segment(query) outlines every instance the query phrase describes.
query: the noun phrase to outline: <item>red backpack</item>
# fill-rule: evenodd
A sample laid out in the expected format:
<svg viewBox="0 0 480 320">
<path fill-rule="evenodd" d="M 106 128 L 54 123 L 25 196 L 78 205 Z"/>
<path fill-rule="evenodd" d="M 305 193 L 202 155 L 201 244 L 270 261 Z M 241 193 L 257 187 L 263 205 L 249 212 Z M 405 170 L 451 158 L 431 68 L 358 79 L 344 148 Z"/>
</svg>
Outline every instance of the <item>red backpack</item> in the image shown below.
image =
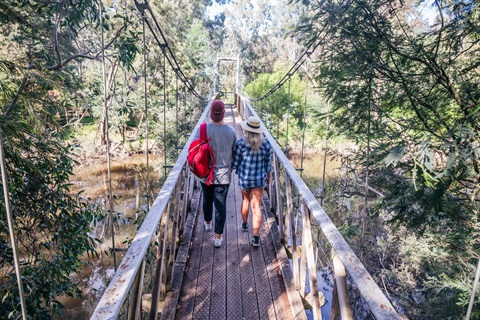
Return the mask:
<svg viewBox="0 0 480 320">
<path fill-rule="evenodd" d="M 200 138 L 193 141 L 189 146 L 187 159 L 189 167 L 193 174 L 200 178 L 204 178 L 208 176 L 206 184 L 210 186 L 213 179 L 214 167 L 215 162 L 213 150 L 209 144 L 210 138 L 207 137 L 206 129 L 207 125 L 205 122 L 200 125 Z"/>
</svg>

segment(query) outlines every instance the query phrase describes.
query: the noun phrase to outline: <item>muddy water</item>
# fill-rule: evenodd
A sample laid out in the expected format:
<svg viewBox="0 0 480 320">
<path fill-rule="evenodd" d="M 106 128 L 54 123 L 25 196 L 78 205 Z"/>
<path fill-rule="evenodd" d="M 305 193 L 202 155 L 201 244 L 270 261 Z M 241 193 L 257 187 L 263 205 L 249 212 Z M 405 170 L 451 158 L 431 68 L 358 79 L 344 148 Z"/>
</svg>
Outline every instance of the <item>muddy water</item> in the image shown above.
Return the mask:
<svg viewBox="0 0 480 320">
<path fill-rule="evenodd" d="M 137 226 L 132 224 L 132 221 L 147 209 L 147 180 L 146 159 L 145 155 L 136 155 L 124 160 L 111 162 L 112 189 L 115 198 L 114 203 L 114 209 L 119 217 L 115 235 L 116 247 L 125 247 L 124 240 L 133 238 Z M 92 234 L 96 237 L 104 236 L 104 241 L 98 249 L 99 258 L 84 257 L 85 264 L 81 272 L 76 278 L 83 292 L 82 298 L 73 298 L 63 297 L 59 299 L 65 307 L 65 313 L 56 319 L 76 319 L 81 320 L 89 318 L 104 291 L 109 280 L 114 275 L 114 264 L 112 255 L 105 254 L 112 245 L 109 227 L 102 225 L 102 221 L 92 222 Z M 92 199 L 96 204 L 105 208 L 107 200 L 109 185 L 108 180 L 107 167 L 105 163 L 98 163 L 97 165 L 77 168 L 71 180 L 73 186 L 72 191 L 84 190 L 84 196 Z M 318 181 L 322 180 L 324 163 L 323 154 L 317 153 L 312 153 L 305 156 L 303 163 L 303 178 Z M 164 173 L 162 157 L 158 158 L 150 156 L 149 161 L 150 167 L 148 177 L 150 194 L 156 195 L 160 191 Z M 326 176 L 334 175 L 339 165 L 331 161 L 327 161 Z M 291 160 L 293 165 L 297 169 L 301 167 L 301 155 L 292 154 Z M 121 260 L 122 253 L 116 255 L 117 266 Z M 150 199 L 151 203 L 155 197 Z"/>
<path fill-rule="evenodd" d="M 115 226 L 115 247 L 126 247 L 125 240 L 134 238 L 137 225 L 132 224 L 136 218 L 145 213 L 148 207 L 147 200 L 147 194 L 153 195 L 149 200 L 151 204 L 160 190 L 164 178 L 163 159 L 149 155 L 149 169 L 147 174 L 145 155 L 133 155 L 126 160 L 111 160 L 111 175 L 112 193 L 114 197 L 114 210 L 118 217 Z M 114 275 L 114 261 L 112 255 L 106 253 L 112 246 L 110 226 L 100 219 L 91 223 L 91 235 L 102 239 L 103 243 L 97 247 L 98 257 L 83 257 L 84 265 L 80 273 L 75 276 L 83 293 L 81 298 L 62 297 L 58 300 L 65 306 L 64 314 L 55 319 L 74 319 L 78 320 L 89 319 L 91 314 L 106 288 L 108 281 Z M 74 175 L 71 179 L 73 193 L 83 191 L 83 196 L 90 199 L 106 212 L 109 186 L 108 179 L 108 170 L 106 163 L 99 162 L 95 165 L 80 167 L 74 170 Z M 116 253 L 117 267 L 122 258 L 122 253 Z M 149 184 L 147 189 L 147 176 Z"/>
<path fill-rule="evenodd" d="M 303 165 L 301 154 L 297 153 L 293 153 L 290 158 L 290 160 L 295 169 L 304 169 L 298 171 L 301 175 L 304 180 L 323 180 L 324 170 L 324 153 L 320 151 L 316 152 L 311 152 L 307 154 L 304 154 Z M 335 161 L 328 157 L 325 163 L 325 179 L 328 179 L 328 177 L 337 175 L 338 168 L 341 166 L 340 162 Z"/>
<path fill-rule="evenodd" d="M 132 155 L 128 159 L 116 161 L 114 159 L 110 164 L 112 192 L 114 197 L 114 208 L 116 212 L 126 218 L 131 217 L 139 210 L 145 209 L 142 205 L 147 204 L 145 200 L 147 192 L 147 176 L 148 174 L 148 183 L 149 193 L 156 194 L 160 190 L 163 177 L 163 160 L 149 155 L 149 169 L 147 173 L 146 166 L 146 155 Z M 94 166 L 82 167 L 75 170 L 71 182 L 73 185 L 73 191 L 77 191 L 84 190 L 84 196 L 89 197 L 100 205 L 108 200 L 107 196 L 109 191 L 108 170 L 106 163 L 100 163 Z"/>
</svg>

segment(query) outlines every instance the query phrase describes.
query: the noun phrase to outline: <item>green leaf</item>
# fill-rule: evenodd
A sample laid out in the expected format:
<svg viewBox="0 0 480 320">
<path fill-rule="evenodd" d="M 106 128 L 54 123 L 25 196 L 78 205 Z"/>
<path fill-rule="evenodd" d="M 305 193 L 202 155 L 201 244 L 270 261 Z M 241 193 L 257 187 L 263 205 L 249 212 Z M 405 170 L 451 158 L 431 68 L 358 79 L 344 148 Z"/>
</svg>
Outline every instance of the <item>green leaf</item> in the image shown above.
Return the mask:
<svg viewBox="0 0 480 320">
<path fill-rule="evenodd" d="M 396 146 L 391 149 L 385 159 L 385 162 L 387 166 L 391 165 L 395 166 L 398 162 L 402 160 L 406 152 L 407 148 L 404 146 Z"/>
</svg>

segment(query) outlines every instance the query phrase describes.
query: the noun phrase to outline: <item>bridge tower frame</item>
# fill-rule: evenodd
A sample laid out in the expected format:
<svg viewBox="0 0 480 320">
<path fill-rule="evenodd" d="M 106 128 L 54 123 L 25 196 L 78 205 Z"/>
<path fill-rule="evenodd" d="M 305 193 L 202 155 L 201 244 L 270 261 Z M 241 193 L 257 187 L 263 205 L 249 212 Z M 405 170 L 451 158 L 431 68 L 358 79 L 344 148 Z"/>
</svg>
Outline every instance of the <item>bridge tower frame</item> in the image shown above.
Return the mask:
<svg viewBox="0 0 480 320">
<path fill-rule="evenodd" d="M 238 53 L 236 58 L 226 57 L 220 57 L 217 53 L 217 60 L 215 66 L 215 73 L 213 87 L 213 92 L 216 93 L 220 88 L 220 81 L 219 76 L 220 66 L 220 62 L 225 61 L 231 61 L 236 62 L 235 85 L 235 92 L 233 93 L 239 94 L 239 83 L 240 69 L 239 71 L 240 59 L 239 55 Z"/>
</svg>

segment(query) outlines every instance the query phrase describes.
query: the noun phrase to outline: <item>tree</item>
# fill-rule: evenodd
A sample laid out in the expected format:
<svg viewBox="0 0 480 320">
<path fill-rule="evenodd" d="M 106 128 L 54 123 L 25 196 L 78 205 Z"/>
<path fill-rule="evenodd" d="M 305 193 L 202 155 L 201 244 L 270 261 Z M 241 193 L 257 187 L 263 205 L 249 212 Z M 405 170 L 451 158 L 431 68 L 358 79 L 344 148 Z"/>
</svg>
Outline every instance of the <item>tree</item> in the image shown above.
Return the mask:
<svg viewBox="0 0 480 320">
<path fill-rule="evenodd" d="M 316 75 L 324 93 L 333 103 L 332 119 L 337 128 L 360 144 L 361 148 L 354 158 L 358 170 L 364 173 L 368 165 L 369 181 L 386 194 L 375 212 L 386 212 L 396 227 L 406 226 L 420 237 L 427 234 L 436 238 L 438 247 L 446 248 L 455 263 L 435 269 L 424 264 L 416 279 L 417 284 L 425 289 L 423 295 L 425 304 L 434 302 L 428 298 L 429 290 L 441 290 L 440 302 L 427 314 L 420 312 L 422 305 L 408 299 L 410 316 L 418 319 L 431 317 L 434 312 L 460 316 L 469 292 L 468 288 L 451 284 L 468 281 L 460 270 L 476 264 L 478 245 L 474 240 L 480 235 L 477 225 L 480 201 L 478 192 L 480 187 L 479 122 L 479 27 L 478 5 L 473 2 L 435 1 L 433 6 L 437 14 L 436 23 L 429 25 L 415 5 L 409 2 L 383 1 L 311 1 L 307 4 L 312 14 L 300 26 L 299 33 L 308 43 L 317 42 L 323 52 Z"/>
<path fill-rule="evenodd" d="M 95 240 L 88 236 L 90 223 L 96 214 L 96 210 L 79 194 L 71 194 L 69 182 L 74 162 L 71 156 L 72 147 L 64 142 L 66 131 L 61 125 L 63 115 L 72 105 L 76 91 L 83 86 L 78 76 L 76 63 L 81 59 L 97 60 L 100 50 L 94 39 L 85 36 L 89 26 L 96 24 L 98 3 L 94 1 L 79 1 L 39 2 L 23 1 L 13 5 L 8 1 L 0 1 L 1 38 L 3 50 L 0 73 L 2 114 L 0 124 L 4 139 L 7 171 L 1 173 L 7 175 L 16 236 L 21 262 L 21 268 L 29 316 L 41 319 L 51 319 L 52 310 L 58 312 L 61 306 L 57 299 L 60 294 L 72 296 L 81 294 L 69 276 L 80 268 L 82 254 L 95 254 Z M 4 318 L 16 318 L 20 315 L 19 297 L 13 265 L 12 249 L 6 223 L 5 204 L 0 206 L 0 247 L 3 255 L 0 261 L 1 278 L 0 283 L 2 300 L 0 304 L 0 315 Z M 4 201 L 3 193 L 0 202 Z"/>
</svg>

